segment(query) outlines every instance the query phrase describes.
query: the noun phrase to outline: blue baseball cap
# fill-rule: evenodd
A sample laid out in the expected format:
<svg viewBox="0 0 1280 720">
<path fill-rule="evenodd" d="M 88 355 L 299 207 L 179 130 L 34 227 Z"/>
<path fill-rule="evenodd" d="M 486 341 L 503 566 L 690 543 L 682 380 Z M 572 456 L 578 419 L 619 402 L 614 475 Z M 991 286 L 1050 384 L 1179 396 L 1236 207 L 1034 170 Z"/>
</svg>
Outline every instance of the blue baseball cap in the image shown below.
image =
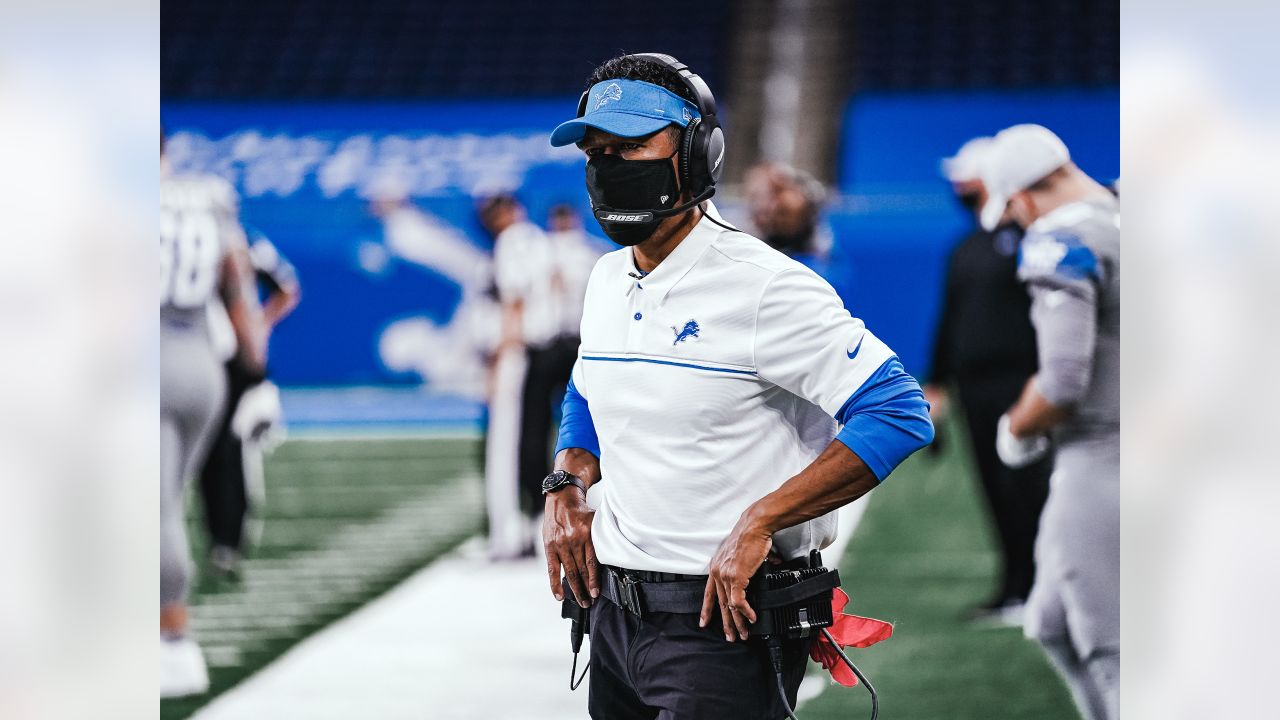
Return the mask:
<svg viewBox="0 0 1280 720">
<path fill-rule="evenodd" d="M 630 138 L 645 136 L 672 124 L 684 127 L 699 114 L 695 106 L 667 89 L 647 82 L 624 79 L 611 79 L 601 81 L 590 88 L 583 116 L 563 123 L 556 127 L 550 137 L 551 145 L 558 147 L 580 142 L 589 126 L 617 136 Z"/>
</svg>

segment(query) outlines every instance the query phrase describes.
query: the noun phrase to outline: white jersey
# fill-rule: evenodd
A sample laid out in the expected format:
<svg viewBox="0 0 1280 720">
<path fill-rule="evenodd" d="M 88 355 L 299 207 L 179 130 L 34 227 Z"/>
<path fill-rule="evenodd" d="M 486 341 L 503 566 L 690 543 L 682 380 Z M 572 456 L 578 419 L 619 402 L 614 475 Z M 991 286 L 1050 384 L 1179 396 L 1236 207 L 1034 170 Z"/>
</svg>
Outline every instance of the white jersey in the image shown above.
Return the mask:
<svg viewBox="0 0 1280 720">
<path fill-rule="evenodd" d="M 583 304 L 588 283 L 595 264 L 602 253 L 592 238 L 580 229 L 546 233 L 555 257 L 557 271 L 563 286 L 564 299 L 562 314 L 558 321 L 559 327 L 557 332 L 562 335 L 577 336 L 580 331 Z"/>
<path fill-rule="evenodd" d="M 587 290 L 579 355 L 572 382 L 588 403 L 599 441 L 602 482 L 592 488 L 600 503 L 591 530 L 600 562 L 632 569 L 704 574 L 716 549 L 746 508 L 808 466 L 837 435 L 837 414 L 857 390 L 894 354 L 846 310 L 833 288 L 812 271 L 745 233 L 726 231 L 704 218 L 654 271 L 639 279 L 630 248 L 607 254 L 596 265 Z M 785 530 L 774 536 L 775 547 L 788 558 L 828 545 L 836 533 L 834 513 Z"/>
<path fill-rule="evenodd" d="M 578 329 L 586 283 L 597 255 L 588 245 L 585 233 L 546 233 L 530 222 L 524 221 L 513 224 L 498 235 L 495 241 L 495 279 L 501 301 L 505 303 L 518 300 L 523 302 L 523 334 L 525 345 L 535 348 L 545 346 L 560 337 L 575 335 Z"/>
<path fill-rule="evenodd" d="M 160 191 L 160 312 L 164 326 L 173 329 L 204 327 L 207 305 L 216 295 L 222 259 L 229 245 L 242 237 L 236 218 L 236 195 L 230 184 L 220 178 L 206 175 L 162 176 Z"/>
</svg>

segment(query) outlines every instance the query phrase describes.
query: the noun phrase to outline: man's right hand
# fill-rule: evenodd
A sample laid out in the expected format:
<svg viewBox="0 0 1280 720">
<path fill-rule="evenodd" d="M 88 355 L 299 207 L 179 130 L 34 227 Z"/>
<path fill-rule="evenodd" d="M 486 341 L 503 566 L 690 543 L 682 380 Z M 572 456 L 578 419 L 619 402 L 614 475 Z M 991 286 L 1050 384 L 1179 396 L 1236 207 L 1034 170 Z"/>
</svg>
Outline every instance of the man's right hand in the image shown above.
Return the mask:
<svg viewBox="0 0 1280 720">
<path fill-rule="evenodd" d="M 591 539 L 591 525 L 594 513 L 588 505 L 583 491 L 572 485 L 546 496 L 543 524 L 543 535 L 551 592 L 558 601 L 565 598 L 560 576 L 562 565 L 564 577 L 578 602 L 584 608 L 589 607 L 592 600 L 599 596 L 599 568 Z"/>
</svg>

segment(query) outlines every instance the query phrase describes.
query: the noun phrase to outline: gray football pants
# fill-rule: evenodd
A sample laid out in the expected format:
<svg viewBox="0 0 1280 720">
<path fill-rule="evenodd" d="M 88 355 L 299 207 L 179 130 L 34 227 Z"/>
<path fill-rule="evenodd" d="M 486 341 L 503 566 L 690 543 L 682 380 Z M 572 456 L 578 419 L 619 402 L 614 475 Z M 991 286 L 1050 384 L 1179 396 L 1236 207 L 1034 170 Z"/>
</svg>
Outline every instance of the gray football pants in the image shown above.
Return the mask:
<svg viewBox="0 0 1280 720">
<path fill-rule="evenodd" d="M 1043 648 L 1065 681 L 1082 716 L 1087 720 L 1116 720 L 1119 716 L 1119 693 L 1120 659 L 1119 651 L 1100 650 L 1082 661 L 1070 643 L 1065 640 L 1061 642 L 1051 641 L 1042 641 Z"/>
<path fill-rule="evenodd" d="M 1058 449 L 1049 498 L 1042 516 L 1037 545 L 1037 577 L 1026 607 L 1025 633 L 1040 642 L 1069 687 L 1082 714 L 1090 720 L 1114 720 L 1118 717 L 1120 661 L 1120 515 L 1119 478 L 1120 452 L 1118 435 L 1062 443 Z"/>
<path fill-rule="evenodd" d="M 160 580 L 161 608 L 185 600 L 190 582 L 190 555 L 185 524 L 184 485 L 199 469 L 213 436 L 226 394 L 226 380 L 223 366 L 211 348 L 206 334 L 202 332 L 162 332 L 160 347 L 160 452 L 161 474 L 160 501 Z"/>
</svg>

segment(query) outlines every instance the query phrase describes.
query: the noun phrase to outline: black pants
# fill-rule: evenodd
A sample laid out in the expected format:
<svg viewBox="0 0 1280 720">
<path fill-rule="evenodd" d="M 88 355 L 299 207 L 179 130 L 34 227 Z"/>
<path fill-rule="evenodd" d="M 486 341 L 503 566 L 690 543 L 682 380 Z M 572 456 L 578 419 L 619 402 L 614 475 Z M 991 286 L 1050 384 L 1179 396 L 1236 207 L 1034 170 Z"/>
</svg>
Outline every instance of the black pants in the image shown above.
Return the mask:
<svg viewBox="0 0 1280 720">
<path fill-rule="evenodd" d="M 757 640 L 726 642 L 718 617 L 706 628 L 699 628 L 697 614 L 650 613 L 642 619 L 601 598 L 592 607 L 590 643 L 589 713 L 596 720 L 758 720 L 773 720 L 786 717 L 777 693 L 775 676 L 765 647 Z M 808 663 L 809 639 L 784 644 L 784 684 L 789 704 L 793 706 Z"/>
<path fill-rule="evenodd" d="M 1033 584 L 1035 573 L 1034 548 L 1041 511 L 1048 496 L 1048 480 L 1052 470 L 1052 459 L 1048 458 L 1022 469 L 1014 470 L 1001 462 L 995 448 L 998 419 L 1017 400 L 1027 380 L 1026 376 L 999 376 L 977 379 L 962 379 L 957 381 L 960 399 L 967 422 L 982 485 L 997 532 L 1002 552 L 1002 579 L 996 601 L 1025 600 Z"/>
<path fill-rule="evenodd" d="M 556 409 L 553 405 L 555 398 L 561 397 L 569 381 L 577 355 L 579 341 L 578 337 L 563 337 L 542 348 L 530 348 L 527 352 L 527 367 L 521 407 L 521 427 L 519 445 L 519 480 L 526 510 L 532 512 L 540 511 L 543 505 L 540 485 L 551 469 L 552 430 L 553 420 Z"/>
<path fill-rule="evenodd" d="M 212 544 L 241 549 L 245 519 L 249 508 L 241 440 L 231 431 L 231 420 L 242 396 L 254 383 L 234 361 L 226 364 L 228 383 L 228 395 L 218 430 L 200 475 L 200 488 L 204 509 L 204 520 Z"/>
</svg>

